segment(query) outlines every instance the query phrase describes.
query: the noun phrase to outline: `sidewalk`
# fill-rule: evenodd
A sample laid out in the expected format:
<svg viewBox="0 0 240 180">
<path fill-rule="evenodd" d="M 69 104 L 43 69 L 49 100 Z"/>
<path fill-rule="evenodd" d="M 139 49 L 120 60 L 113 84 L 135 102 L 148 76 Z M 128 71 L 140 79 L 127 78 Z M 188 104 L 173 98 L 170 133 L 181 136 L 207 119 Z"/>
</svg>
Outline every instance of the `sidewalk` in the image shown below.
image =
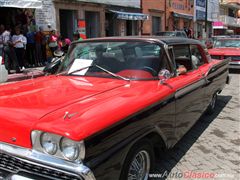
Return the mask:
<svg viewBox="0 0 240 180">
<path fill-rule="evenodd" d="M 30 68 L 24 69 L 22 73 L 9 74 L 8 77 L 8 78 L 7 82 L 11 82 L 23 80 L 28 79 L 39 77 L 44 75 L 43 71 L 44 67 L 38 67 L 36 68 Z"/>
</svg>

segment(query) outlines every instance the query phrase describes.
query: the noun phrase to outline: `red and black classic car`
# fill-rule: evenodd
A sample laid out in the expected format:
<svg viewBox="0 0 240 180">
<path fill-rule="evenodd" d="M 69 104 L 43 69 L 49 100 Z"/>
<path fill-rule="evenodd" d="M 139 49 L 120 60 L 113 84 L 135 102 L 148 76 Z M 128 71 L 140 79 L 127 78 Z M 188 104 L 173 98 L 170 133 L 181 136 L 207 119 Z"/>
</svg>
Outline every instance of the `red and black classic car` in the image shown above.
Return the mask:
<svg viewBox="0 0 240 180">
<path fill-rule="evenodd" d="M 199 41 L 184 38 L 140 37 L 130 38 L 107 38 L 91 39 L 73 43 L 59 68 L 57 74 L 0 86 L 0 178 L 18 179 L 22 178 L 29 179 L 69 179 L 73 180 L 114 179 L 134 179 L 145 180 L 154 166 L 155 146 L 170 148 L 187 132 L 205 111 L 212 112 L 215 106 L 217 97 L 228 81 L 228 60 L 223 61 L 211 60 L 210 56 L 205 48 Z"/>
</svg>

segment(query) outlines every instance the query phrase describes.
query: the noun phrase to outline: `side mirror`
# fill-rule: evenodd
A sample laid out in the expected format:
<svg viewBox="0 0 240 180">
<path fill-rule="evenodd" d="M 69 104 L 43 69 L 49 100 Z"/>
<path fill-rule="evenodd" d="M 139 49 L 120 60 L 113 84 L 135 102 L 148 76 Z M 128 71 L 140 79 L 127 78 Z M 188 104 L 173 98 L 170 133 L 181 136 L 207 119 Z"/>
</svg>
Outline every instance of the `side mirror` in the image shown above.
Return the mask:
<svg viewBox="0 0 240 180">
<path fill-rule="evenodd" d="M 185 66 L 184 65 L 180 65 L 177 69 L 178 76 L 179 75 L 183 75 L 187 73 L 187 70 Z"/>
<path fill-rule="evenodd" d="M 164 84 L 167 79 L 171 78 L 171 74 L 169 70 L 165 69 L 164 69 L 160 70 L 160 71 L 158 75 L 159 81 L 160 79 L 161 84 Z"/>
</svg>

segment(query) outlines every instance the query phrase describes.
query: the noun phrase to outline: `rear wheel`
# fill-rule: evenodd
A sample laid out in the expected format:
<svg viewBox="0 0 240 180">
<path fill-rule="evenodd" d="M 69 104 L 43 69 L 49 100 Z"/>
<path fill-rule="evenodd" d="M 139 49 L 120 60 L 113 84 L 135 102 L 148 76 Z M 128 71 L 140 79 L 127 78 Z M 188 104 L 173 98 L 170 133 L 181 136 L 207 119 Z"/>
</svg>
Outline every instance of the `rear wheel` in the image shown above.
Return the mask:
<svg viewBox="0 0 240 180">
<path fill-rule="evenodd" d="M 147 180 L 149 176 L 149 174 L 154 167 L 154 162 L 155 158 L 153 148 L 151 144 L 152 143 L 147 140 L 141 140 L 132 147 L 129 152 L 125 160 L 122 171 L 120 180 Z"/>
<path fill-rule="evenodd" d="M 215 93 L 212 97 L 211 101 L 208 107 L 206 113 L 207 111 L 207 114 L 211 115 L 209 114 L 213 114 L 214 111 L 216 106 L 217 98 L 217 93 Z"/>
</svg>

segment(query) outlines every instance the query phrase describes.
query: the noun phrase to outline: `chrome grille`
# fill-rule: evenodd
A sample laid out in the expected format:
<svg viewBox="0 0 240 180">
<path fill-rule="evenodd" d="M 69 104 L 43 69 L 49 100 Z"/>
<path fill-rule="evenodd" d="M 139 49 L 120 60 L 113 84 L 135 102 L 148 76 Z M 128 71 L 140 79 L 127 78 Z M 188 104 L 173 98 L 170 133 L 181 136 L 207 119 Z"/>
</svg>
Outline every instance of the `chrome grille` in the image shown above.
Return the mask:
<svg viewBox="0 0 240 180">
<path fill-rule="evenodd" d="M 229 58 L 234 61 L 234 60 L 239 61 L 240 61 L 240 56 L 226 56 L 223 58 Z"/>
<path fill-rule="evenodd" d="M 46 179 L 55 180 L 85 180 L 81 177 L 76 176 L 60 171 L 59 171 L 52 169 L 46 167 L 40 166 L 26 162 L 17 158 L 10 156 L 9 155 L 0 153 L 0 172 L 1 170 L 1 169 L 7 171 L 11 173 L 25 173 L 36 176 Z"/>
</svg>

